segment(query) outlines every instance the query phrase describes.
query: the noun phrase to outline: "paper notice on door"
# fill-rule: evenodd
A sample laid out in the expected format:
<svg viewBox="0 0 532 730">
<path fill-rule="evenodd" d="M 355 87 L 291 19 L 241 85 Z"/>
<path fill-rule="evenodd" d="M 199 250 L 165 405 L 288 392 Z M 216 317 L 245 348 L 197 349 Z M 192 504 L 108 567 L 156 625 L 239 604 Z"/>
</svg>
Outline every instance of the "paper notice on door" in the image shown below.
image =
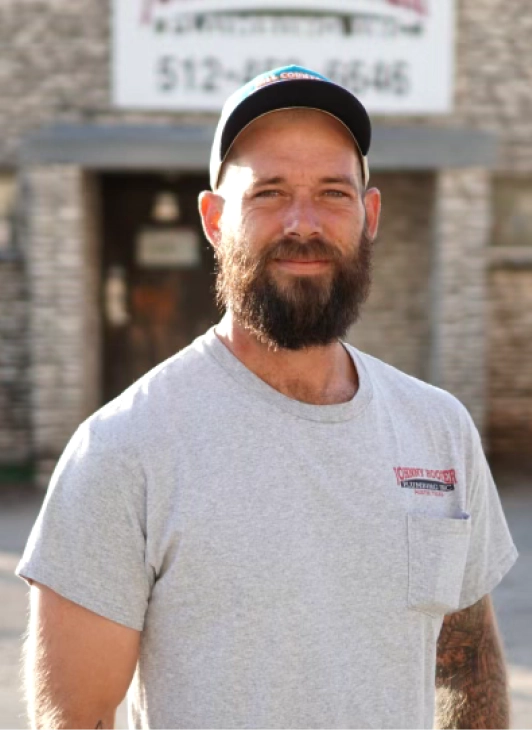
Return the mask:
<svg viewBox="0 0 532 730">
<path fill-rule="evenodd" d="M 187 268 L 199 266 L 201 262 L 201 239 L 197 231 L 191 228 L 181 227 L 167 230 L 155 228 L 146 228 L 141 231 L 136 242 L 136 262 L 138 266 L 146 268 Z"/>
</svg>

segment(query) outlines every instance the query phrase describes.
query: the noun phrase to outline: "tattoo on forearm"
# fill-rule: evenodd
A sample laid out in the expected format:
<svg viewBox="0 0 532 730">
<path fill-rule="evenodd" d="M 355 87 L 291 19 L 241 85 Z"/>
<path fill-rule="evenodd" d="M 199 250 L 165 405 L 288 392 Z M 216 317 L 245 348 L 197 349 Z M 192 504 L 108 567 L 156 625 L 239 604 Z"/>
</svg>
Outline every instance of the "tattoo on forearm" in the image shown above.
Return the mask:
<svg viewBox="0 0 532 730">
<path fill-rule="evenodd" d="M 95 727 L 96 730 L 101 730 L 103 727 L 102 720 L 99 720 L 96 726 Z"/>
<path fill-rule="evenodd" d="M 489 728 L 503 729 L 509 727 L 509 701 L 505 663 L 492 612 L 489 598 L 485 597 L 474 606 L 446 617 L 438 641 L 436 672 L 437 699 L 436 704 L 436 728 Z"/>
</svg>

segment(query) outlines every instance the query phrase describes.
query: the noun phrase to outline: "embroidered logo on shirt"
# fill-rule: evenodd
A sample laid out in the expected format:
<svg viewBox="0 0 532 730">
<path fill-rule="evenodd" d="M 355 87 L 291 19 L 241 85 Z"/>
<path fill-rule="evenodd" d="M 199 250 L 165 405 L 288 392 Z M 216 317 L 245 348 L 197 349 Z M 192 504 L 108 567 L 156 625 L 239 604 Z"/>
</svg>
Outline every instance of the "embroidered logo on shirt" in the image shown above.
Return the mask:
<svg viewBox="0 0 532 730">
<path fill-rule="evenodd" d="M 416 494 L 441 497 L 447 492 L 454 491 L 457 483 L 456 473 L 454 469 L 438 470 L 404 467 L 394 467 L 394 471 L 398 485 L 402 488 L 414 490 Z"/>
</svg>

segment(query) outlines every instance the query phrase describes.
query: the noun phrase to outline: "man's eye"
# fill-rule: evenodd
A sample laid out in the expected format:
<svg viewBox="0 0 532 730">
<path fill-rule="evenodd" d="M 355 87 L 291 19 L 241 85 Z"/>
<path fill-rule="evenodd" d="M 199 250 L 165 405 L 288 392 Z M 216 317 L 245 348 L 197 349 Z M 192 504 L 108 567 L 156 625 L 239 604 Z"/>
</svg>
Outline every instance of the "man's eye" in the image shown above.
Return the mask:
<svg viewBox="0 0 532 730">
<path fill-rule="evenodd" d="M 329 190 L 325 190 L 325 195 L 326 195 L 330 197 L 345 198 L 350 196 L 344 191 L 335 189 L 327 189 Z"/>
<path fill-rule="evenodd" d="M 280 195 L 280 191 L 276 189 L 265 189 L 267 190 L 262 190 L 256 193 L 256 197 L 275 197 L 278 195 Z"/>
</svg>

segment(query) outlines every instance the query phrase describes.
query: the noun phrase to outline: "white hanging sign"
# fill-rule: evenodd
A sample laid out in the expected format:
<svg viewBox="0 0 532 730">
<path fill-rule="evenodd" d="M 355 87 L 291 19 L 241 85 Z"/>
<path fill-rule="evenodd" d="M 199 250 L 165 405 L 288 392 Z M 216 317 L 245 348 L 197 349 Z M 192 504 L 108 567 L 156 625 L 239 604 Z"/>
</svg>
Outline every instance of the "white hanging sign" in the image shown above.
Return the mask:
<svg viewBox="0 0 532 730">
<path fill-rule="evenodd" d="M 454 0 L 254 0 L 114 0 L 113 92 L 115 105 L 127 108 L 186 111 L 219 111 L 228 95 L 243 83 L 266 70 L 290 64 L 308 67 L 351 89 L 374 114 L 427 114 L 449 112 L 452 107 L 454 64 Z"/>
<path fill-rule="evenodd" d="M 190 228 L 177 227 L 173 229 L 144 228 L 138 236 L 136 247 L 136 262 L 138 266 L 146 268 L 195 267 L 201 265 L 201 242 L 200 237 L 196 231 Z"/>
</svg>

